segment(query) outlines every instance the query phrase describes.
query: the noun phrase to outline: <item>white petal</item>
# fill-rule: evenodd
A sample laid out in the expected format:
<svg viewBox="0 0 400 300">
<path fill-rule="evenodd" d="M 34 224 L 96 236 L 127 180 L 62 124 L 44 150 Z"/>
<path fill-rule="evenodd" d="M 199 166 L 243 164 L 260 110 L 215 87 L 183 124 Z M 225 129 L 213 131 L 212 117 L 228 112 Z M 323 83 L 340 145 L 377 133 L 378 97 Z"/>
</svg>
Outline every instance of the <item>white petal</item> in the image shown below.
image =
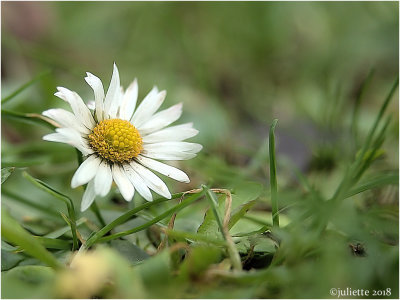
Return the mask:
<svg viewBox="0 0 400 300">
<path fill-rule="evenodd" d="M 119 190 L 126 201 L 131 201 L 134 195 L 134 188 L 121 166 L 114 164 L 112 168 L 112 172 L 114 180 L 119 189 Z"/>
<path fill-rule="evenodd" d="M 137 128 L 141 134 L 147 134 L 153 132 L 169 125 L 179 119 L 182 113 L 182 103 L 173 106 L 165 110 L 159 112 L 155 114 L 146 122 L 142 125 L 138 127 Z"/>
<path fill-rule="evenodd" d="M 138 84 L 136 78 L 130 85 L 123 96 L 122 102 L 120 108 L 120 118 L 124 120 L 130 120 L 132 116 L 134 110 L 136 106 L 138 95 Z"/>
<path fill-rule="evenodd" d="M 112 174 L 110 166 L 104 161 L 102 161 L 98 167 L 98 171 L 94 179 L 95 189 L 96 195 L 99 195 L 103 197 L 110 191 L 111 186 L 113 177 L 112 178 Z"/>
<path fill-rule="evenodd" d="M 81 164 L 75 173 L 71 181 L 71 186 L 72 188 L 76 188 L 76 187 L 87 183 L 94 178 L 96 174 L 101 161 L 99 158 L 94 155 L 91 155 Z"/>
<path fill-rule="evenodd" d="M 140 195 L 148 201 L 152 201 L 153 200 L 152 195 L 148 187 L 145 183 L 143 179 L 137 174 L 129 164 L 124 164 L 123 167 L 124 170 L 126 175 Z"/>
<path fill-rule="evenodd" d="M 137 163 L 132 161 L 133 162 L 130 162 L 131 167 L 135 170 L 144 181 L 149 188 L 150 188 L 158 194 L 166 198 L 170 199 L 171 195 L 166 185 L 161 179 L 148 169 Z"/>
<path fill-rule="evenodd" d="M 57 87 L 57 88 L 59 92 L 54 94 L 67 102 L 70 104 L 70 105 L 75 115 L 80 121 L 82 123 L 89 129 L 91 129 L 95 126 L 95 122 L 92 115 L 90 111 L 83 101 L 81 97 L 75 92 L 74 92 L 62 87 Z"/>
<path fill-rule="evenodd" d="M 156 151 L 169 153 L 176 152 L 184 152 L 195 153 L 199 152 L 202 148 L 202 145 L 194 143 L 184 142 L 159 142 L 161 143 L 144 144 L 143 148 L 147 151 Z"/>
<path fill-rule="evenodd" d="M 94 111 L 96 109 L 95 102 L 94 100 L 89 100 L 87 104 L 87 107 L 90 109 L 88 110 Z"/>
<path fill-rule="evenodd" d="M 104 118 L 103 114 L 104 108 L 104 102 L 103 104 L 104 98 L 104 90 L 103 85 L 100 79 L 94 75 L 88 72 L 86 73 L 88 77 L 85 77 L 86 82 L 90 85 L 94 92 L 95 100 L 95 112 L 98 122 L 102 121 Z"/>
<path fill-rule="evenodd" d="M 189 183 L 190 181 L 189 177 L 182 171 L 176 168 L 160 162 L 140 155 L 135 159 L 139 162 L 144 166 L 149 168 L 162 174 L 166 176 L 181 182 Z"/>
<path fill-rule="evenodd" d="M 69 144 L 73 146 L 82 152 L 85 156 L 93 153 L 93 149 L 89 148 L 87 144 L 76 130 L 69 128 L 57 128 L 56 133 L 52 133 L 44 136 L 43 139 L 48 141 L 59 142 Z"/>
<path fill-rule="evenodd" d="M 115 118 L 118 108 L 118 104 L 120 89 L 120 81 L 118 69 L 115 63 L 114 62 L 113 68 L 113 72 L 111 80 L 105 99 L 104 104 L 105 118 Z"/>
<path fill-rule="evenodd" d="M 169 141 L 181 141 L 192 137 L 198 134 L 199 131 L 192 127 L 193 123 L 187 123 L 182 125 L 172 126 L 155 132 L 148 135 L 142 136 L 143 143 L 155 143 Z"/>
<path fill-rule="evenodd" d="M 94 200 L 96 195 L 95 194 L 94 184 L 94 180 L 91 180 L 88 184 L 84 193 L 81 204 L 81 212 L 82 212 L 86 210 L 90 207 Z"/>
<path fill-rule="evenodd" d="M 123 87 L 121 85 L 117 92 L 114 100 L 111 105 L 109 112 L 109 115 L 110 119 L 116 119 L 119 114 L 119 109 L 123 99 L 124 91 Z"/>
<path fill-rule="evenodd" d="M 144 151 L 146 152 L 142 152 L 141 155 L 151 158 L 162 160 L 187 160 L 196 157 L 196 154 L 184 152 L 175 152 L 171 153 L 165 152 L 163 153 L 151 151 Z"/>
<path fill-rule="evenodd" d="M 61 127 L 73 128 L 81 133 L 85 134 L 89 134 L 90 130 L 86 128 L 83 124 L 81 124 L 74 114 L 70 112 L 63 109 L 51 109 L 44 111 L 42 114 L 52 119 L 61 125 Z"/>
<path fill-rule="evenodd" d="M 152 115 L 156 112 L 163 102 L 166 96 L 166 91 L 161 91 L 160 94 L 155 86 L 139 105 L 132 118 L 131 121 L 136 128 L 140 126 L 150 119 Z"/>
</svg>

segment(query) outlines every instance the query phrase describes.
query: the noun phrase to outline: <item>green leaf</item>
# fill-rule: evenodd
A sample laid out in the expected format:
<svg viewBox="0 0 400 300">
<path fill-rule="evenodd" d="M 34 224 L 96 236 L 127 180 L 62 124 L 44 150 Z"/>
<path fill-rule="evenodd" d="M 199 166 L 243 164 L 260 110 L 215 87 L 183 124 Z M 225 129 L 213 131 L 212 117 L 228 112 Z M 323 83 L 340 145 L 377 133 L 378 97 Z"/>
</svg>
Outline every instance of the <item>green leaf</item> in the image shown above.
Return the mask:
<svg viewBox="0 0 400 300">
<path fill-rule="evenodd" d="M 266 226 L 262 226 L 260 229 L 249 232 L 240 232 L 233 235 L 235 237 L 243 237 L 250 236 L 258 234 L 265 233 L 265 232 L 270 230 L 270 226 L 264 225 Z"/>
<path fill-rule="evenodd" d="M 180 239 L 199 242 L 203 242 L 216 245 L 219 246 L 225 246 L 227 245 L 225 241 L 221 238 L 219 234 L 216 238 L 210 235 L 192 233 L 183 231 L 171 230 L 165 230 L 168 235 L 168 236 L 176 239 Z"/>
<path fill-rule="evenodd" d="M 55 239 L 53 238 L 57 238 L 71 231 L 71 227 L 69 226 L 65 226 L 63 227 L 58 229 L 45 235 L 44 237 Z M 82 219 L 77 220 L 76 225 L 78 227 L 83 224 L 84 224 L 86 220 L 85 218 L 80 218 Z"/>
<path fill-rule="evenodd" d="M 257 235 L 253 242 L 255 244 L 254 251 L 256 252 L 271 253 L 275 253 L 277 244 L 273 240 L 261 235 Z"/>
<path fill-rule="evenodd" d="M 124 257 L 133 265 L 137 264 L 149 258 L 150 257 L 147 253 L 137 246 L 126 240 L 112 240 L 111 242 L 111 246 L 116 250 Z"/>
<path fill-rule="evenodd" d="M 253 252 L 269 253 L 275 253 L 276 251 L 277 243 L 271 239 L 260 233 L 266 232 L 266 228 L 264 227 L 259 230 L 252 233 L 245 234 L 241 235 L 241 237 L 236 240 L 238 249 L 242 253 L 248 253 L 251 248 Z"/>
<path fill-rule="evenodd" d="M 7 168 L 2 168 L 1 171 L 1 183 L 2 185 L 15 170 L 15 167 L 5 167 Z"/>
<path fill-rule="evenodd" d="M 238 183 L 233 186 L 232 197 L 233 203 L 233 207 L 244 204 L 250 201 L 257 199 L 261 194 L 263 190 L 263 185 L 258 182 L 248 181 L 243 181 L 239 183 Z"/>
<path fill-rule="evenodd" d="M 5 272 L 2 272 L 1 281 L 1 297 L 6 299 L 13 298 L 21 299 L 44 298 L 53 298 L 52 291 L 52 287 L 55 277 L 55 272 L 51 268 L 43 266 L 19 266 Z"/>
<path fill-rule="evenodd" d="M 51 253 L 46 250 L 40 242 L 19 225 L 17 221 L 15 220 L 3 209 L 1 213 L 2 216 L 1 221 L 1 231 L 2 237 L 11 243 L 19 246 L 24 249 L 26 253 L 40 260 L 49 266 L 55 269 L 61 268 L 62 266 L 54 257 Z"/>
<path fill-rule="evenodd" d="M 208 245 L 198 245 L 193 247 L 189 254 L 181 266 L 180 271 L 180 277 L 183 279 L 195 278 L 199 278 L 211 265 L 220 262 L 222 258 L 222 253 L 220 248 L 214 246 Z"/>
<path fill-rule="evenodd" d="M 33 237 L 36 239 L 46 248 L 52 249 L 69 250 L 71 249 L 71 242 L 66 240 L 51 238 L 44 237 L 38 236 Z"/>
<path fill-rule="evenodd" d="M 209 237 L 215 239 L 221 239 L 221 234 L 220 229 L 214 215 L 212 208 L 209 208 L 206 212 L 204 216 L 204 219 L 202 223 L 199 227 L 197 231 L 198 234 Z"/>
<path fill-rule="evenodd" d="M 12 246 L 4 241 L 2 239 L 1 242 L 1 250 L 8 251 L 8 252 L 12 252 L 16 250 L 18 248 L 13 246 Z"/>
<path fill-rule="evenodd" d="M 18 265 L 21 261 L 25 259 L 25 257 L 19 254 L 8 251 L 1 249 L 1 271 L 6 271 L 13 268 Z"/>
<path fill-rule="evenodd" d="M 141 264 L 136 267 L 137 270 L 141 277 L 143 282 L 147 287 L 151 288 L 155 286 L 160 287 L 167 286 L 171 280 L 170 269 L 171 262 L 170 261 L 170 255 L 168 249 L 146 260 Z"/>
<path fill-rule="evenodd" d="M 50 249 L 66 250 L 70 250 L 71 248 L 71 242 L 70 242 L 66 240 L 50 238 L 39 236 L 35 236 L 33 237 L 41 243 L 45 248 Z M 24 249 L 20 247 L 18 247 L 17 250 L 22 252 Z"/>
<path fill-rule="evenodd" d="M 229 223 L 229 229 L 231 229 L 247 212 L 256 202 L 257 201 L 253 200 L 244 204 L 239 207 L 232 213 Z"/>
</svg>

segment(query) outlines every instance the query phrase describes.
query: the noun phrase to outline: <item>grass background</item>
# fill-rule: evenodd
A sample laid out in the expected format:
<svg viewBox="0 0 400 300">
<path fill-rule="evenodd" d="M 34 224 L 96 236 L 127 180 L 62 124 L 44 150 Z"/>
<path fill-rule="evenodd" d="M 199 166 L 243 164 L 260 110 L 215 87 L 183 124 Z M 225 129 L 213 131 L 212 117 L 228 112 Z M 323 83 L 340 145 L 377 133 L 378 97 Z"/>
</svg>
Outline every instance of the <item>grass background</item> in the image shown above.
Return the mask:
<svg viewBox="0 0 400 300">
<path fill-rule="evenodd" d="M 394 100 L 387 109 L 392 119 L 383 135 L 385 141 L 376 152 L 376 158 L 360 182 L 378 180 L 380 185 L 327 207 L 323 204 L 333 196 L 349 165 L 354 162 L 385 99 L 398 75 L 398 3 L 394 2 L 128 2 L 2 2 L 2 100 L 33 78 L 36 82 L 2 104 L 2 167 L 17 167 L 2 187 L 2 208 L 32 234 L 41 236 L 51 233 L 66 225 L 58 211 L 66 212 L 64 204 L 30 184 L 23 175 L 24 170 L 70 197 L 78 208 L 83 189 L 70 189 L 70 179 L 78 165 L 75 150 L 65 145 L 41 141 L 41 137 L 52 130 L 29 117 L 16 117 L 15 113 L 40 113 L 48 108 L 63 107 L 64 103 L 53 96 L 58 85 L 77 91 L 86 100 L 94 99 L 91 90 L 83 80 L 86 70 L 96 75 L 108 86 L 114 60 L 119 67 L 122 85 L 126 87 L 136 76 L 139 82 L 139 98 L 143 98 L 154 84 L 168 92 L 164 107 L 183 101 L 184 111 L 181 122 L 193 121 L 200 134 L 192 139 L 205 147 L 196 159 L 175 164 L 190 174 L 191 184 L 182 184 L 166 181 L 172 192 L 181 192 L 206 184 L 211 187 L 233 189 L 235 208 L 254 201 L 252 208 L 231 230 L 232 235 L 246 232 L 248 239 L 235 238 L 245 268 L 260 272 L 214 277 L 211 270 L 224 268 L 228 255 L 217 246 L 192 243 L 190 255 L 175 257 L 164 252 L 155 254 L 162 235 L 159 229 L 168 223 L 168 218 L 144 231 L 113 242 L 106 247 L 118 250 L 119 254 L 105 252 L 99 254 L 103 260 L 118 261 L 123 256 L 137 267 L 126 269 L 123 262 L 113 287 L 100 287 L 91 293 L 86 290 L 77 296 L 126 297 L 227 297 L 233 298 L 306 297 L 329 297 L 330 288 L 382 290 L 391 289 L 391 297 L 398 297 L 398 178 L 398 103 Z M 40 267 L 40 263 L 2 241 L 2 297 L 30 297 L 73 296 L 48 287 L 53 282 L 69 282 L 67 278 Z M 272 225 L 269 177 L 268 140 L 269 128 L 274 118 L 279 119 L 275 140 L 281 228 L 272 232 L 282 241 L 279 247 L 263 235 L 250 233 Z M 177 214 L 175 229 L 195 233 L 208 219 L 204 217 L 209 204 L 204 198 Z M 128 206 L 117 193 L 111 193 L 106 198 L 96 200 L 107 222 L 144 201 L 138 196 Z M 173 206 L 165 204 L 153 207 L 122 226 L 119 230 L 128 230 L 154 217 Z M 91 211 L 76 217 L 84 223 L 78 229 L 85 239 L 100 225 Z M 62 262 L 67 262 L 71 251 L 47 247 Z M 351 248 L 360 242 L 366 253 L 351 254 Z M 219 229 L 213 224 L 202 228 L 211 236 Z M 70 233 L 64 233 L 59 239 L 71 242 Z M 20 288 L 25 285 L 35 289 L 32 293 Z M 189 240 L 176 238 L 171 244 Z M 134 280 L 141 286 L 130 287 Z M 38 279 L 32 286 L 31 276 Z M 94 223 L 88 225 L 83 217 Z"/>
</svg>

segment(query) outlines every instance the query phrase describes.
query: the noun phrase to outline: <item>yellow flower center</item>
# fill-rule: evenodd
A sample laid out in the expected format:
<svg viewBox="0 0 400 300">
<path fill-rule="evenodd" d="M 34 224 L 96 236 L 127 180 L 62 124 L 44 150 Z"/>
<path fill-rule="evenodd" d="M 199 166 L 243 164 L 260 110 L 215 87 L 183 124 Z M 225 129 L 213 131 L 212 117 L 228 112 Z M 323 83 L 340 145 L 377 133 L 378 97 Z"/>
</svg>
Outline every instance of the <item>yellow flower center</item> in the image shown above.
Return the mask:
<svg viewBox="0 0 400 300">
<path fill-rule="evenodd" d="M 117 119 L 111 119 L 109 120 L 104 120 L 97 124 L 93 131 L 89 136 L 89 142 L 91 147 L 97 154 L 103 158 L 113 162 L 120 162 L 120 163 L 131 160 L 133 157 L 137 157 L 143 149 L 142 144 L 142 139 L 138 131 L 129 121 Z"/>
</svg>

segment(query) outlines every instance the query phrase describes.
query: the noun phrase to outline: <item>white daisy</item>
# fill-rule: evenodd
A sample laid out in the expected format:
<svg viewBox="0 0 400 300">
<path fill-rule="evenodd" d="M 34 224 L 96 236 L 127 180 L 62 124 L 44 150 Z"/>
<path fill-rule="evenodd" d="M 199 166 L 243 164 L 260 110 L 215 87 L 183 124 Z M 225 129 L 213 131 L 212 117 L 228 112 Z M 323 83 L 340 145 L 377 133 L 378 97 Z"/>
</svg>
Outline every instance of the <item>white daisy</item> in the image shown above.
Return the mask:
<svg viewBox="0 0 400 300">
<path fill-rule="evenodd" d="M 202 149 L 202 145 L 182 141 L 198 134 L 197 130 L 193 128 L 191 123 L 167 127 L 178 119 L 182 112 L 182 103 L 156 113 L 166 97 L 166 91 L 159 92 L 155 86 L 135 110 L 138 94 L 138 86 L 136 78 L 124 93 L 120 83 L 118 68 L 114 65 L 111 83 L 105 96 L 102 81 L 91 73 L 87 73 L 86 81 L 94 91 L 94 111 L 92 112 L 77 93 L 59 86 L 55 95 L 69 103 L 74 113 L 61 109 L 52 109 L 45 111 L 43 115 L 56 121 L 60 126 L 56 131 L 43 137 L 44 140 L 69 144 L 81 151 L 85 159 L 74 174 L 71 183 L 72 188 L 88 184 L 81 203 L 81 211 L 87 210 L 93 202 L 96 196 L 105 196 L 110 190 L 113 181 L 115 182 L 125 200 L 129 201 L 133 198 L 135 190 L 148 201 L 152 200 L 150 189 L 164 197 L 171 199 L 171 195 L 165 183 L 156 175 L 150 169 L 181 182 L 190 182 L 189 177 L 182 171 L 157 160 L 184 160 L 192 158 Z"/>
</svg>

